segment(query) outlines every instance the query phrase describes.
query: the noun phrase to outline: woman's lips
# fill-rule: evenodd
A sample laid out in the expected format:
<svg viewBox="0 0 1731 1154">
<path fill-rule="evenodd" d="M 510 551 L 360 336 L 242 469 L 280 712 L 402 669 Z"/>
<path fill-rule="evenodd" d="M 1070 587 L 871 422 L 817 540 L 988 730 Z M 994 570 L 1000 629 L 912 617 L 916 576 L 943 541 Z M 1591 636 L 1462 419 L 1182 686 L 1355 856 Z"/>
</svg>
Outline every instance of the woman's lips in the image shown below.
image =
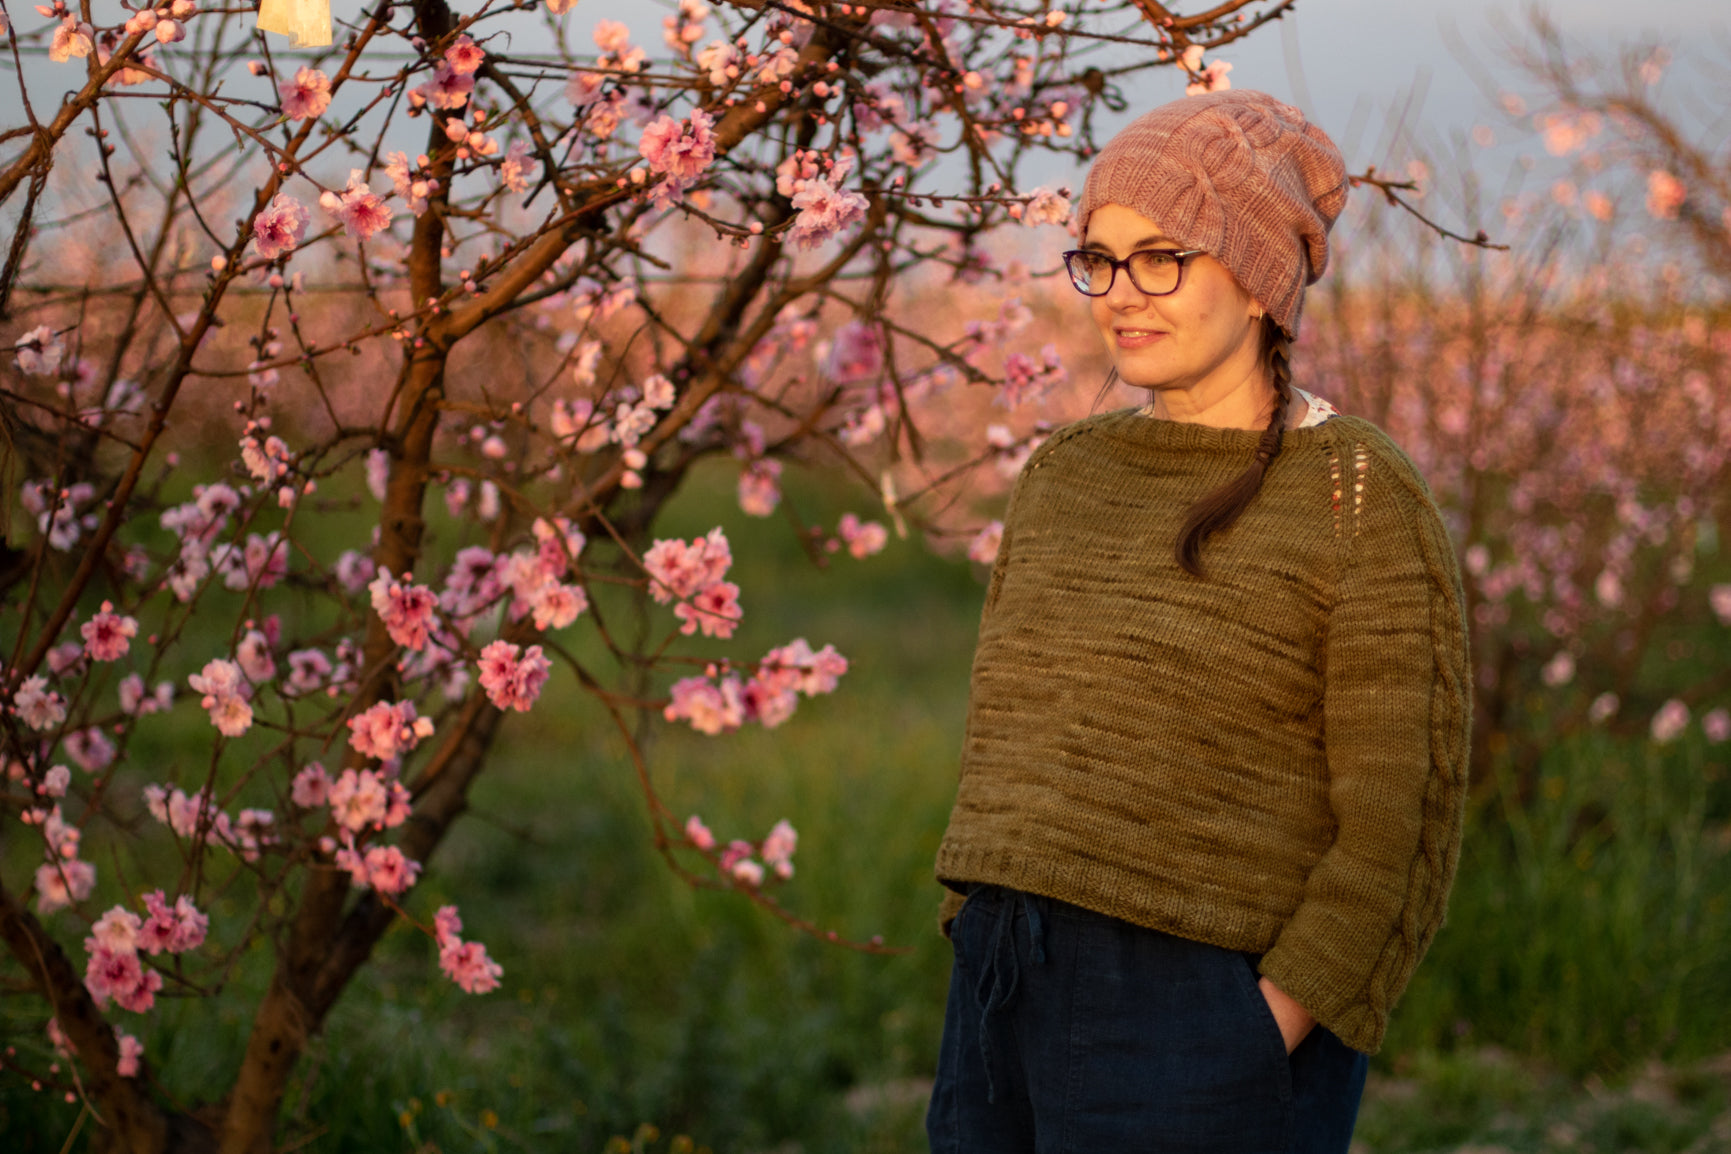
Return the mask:
<svg viewBox="0 0 1731 1154">
<path fill-rule="evenodd" d="M 1114 330 L 1114 338 L 1118 347 L 1122 349 L 1135 349 L 1149 346 L 1165 338 L 1169 334 L 1159 331 L 1133 330 Z"/>
</svg>

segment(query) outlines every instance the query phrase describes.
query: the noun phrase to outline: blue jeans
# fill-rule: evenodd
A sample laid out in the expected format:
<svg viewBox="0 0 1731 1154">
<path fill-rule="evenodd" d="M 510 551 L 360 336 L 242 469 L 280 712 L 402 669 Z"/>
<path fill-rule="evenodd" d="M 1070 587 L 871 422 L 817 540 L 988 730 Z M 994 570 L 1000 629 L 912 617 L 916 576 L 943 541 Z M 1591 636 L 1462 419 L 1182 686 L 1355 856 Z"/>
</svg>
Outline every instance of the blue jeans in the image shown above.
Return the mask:
<svg viewBox="0 0 1731 1154">
<path fill-rule="evenodd" d="M 938 1068 L 926 1123 L 933 1154 L 1058 1154 L 1141 1151 L 1186 1154 L 1345 1154 L 1349 1145 L 1368 1062 L 1319 1024 L 1289 1057 L 1277 1024 L 1257 984 L 1254 956 L 1173 936 L 1046 898 L 986 885 L 973 890 L 951 929 L 955 957 Z"/>
</svg>

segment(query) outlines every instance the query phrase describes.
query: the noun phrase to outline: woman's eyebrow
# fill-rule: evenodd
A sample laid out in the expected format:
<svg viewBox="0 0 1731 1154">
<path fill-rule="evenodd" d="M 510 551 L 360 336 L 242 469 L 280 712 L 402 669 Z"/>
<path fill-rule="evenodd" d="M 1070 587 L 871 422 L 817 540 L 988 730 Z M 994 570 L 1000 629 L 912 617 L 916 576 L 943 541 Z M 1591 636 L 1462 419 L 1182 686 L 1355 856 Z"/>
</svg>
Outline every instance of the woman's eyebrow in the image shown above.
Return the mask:
<svg viewBox="0 0 1731 1154">
<path fill-rule="evenodd" d="M 1130 251 L 1157 245 L 1170 245 L 1174 243 L 1171 239 L 1159 234 L 1153 234 L 1140 239 L 1130 246 Z M 1085 241 L 1081 247 L 1085 250 L 1105 252 L 1110 255 L 1113 251 L 1111 247 L 1100 241 Z"/>
</svg>

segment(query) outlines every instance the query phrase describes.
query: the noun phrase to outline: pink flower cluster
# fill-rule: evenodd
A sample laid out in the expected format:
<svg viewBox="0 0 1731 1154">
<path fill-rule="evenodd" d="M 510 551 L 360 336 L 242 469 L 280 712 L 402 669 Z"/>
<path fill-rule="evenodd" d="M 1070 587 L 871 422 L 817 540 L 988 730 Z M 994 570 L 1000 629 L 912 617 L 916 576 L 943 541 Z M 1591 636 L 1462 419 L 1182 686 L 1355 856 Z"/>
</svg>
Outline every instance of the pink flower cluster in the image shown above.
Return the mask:
<svg viewBox="0 0 1731 1154">
<path fill-rule="evenodd" d="M 177 787 L 173 789 L 154 783 L 144 787 L 142 791 L 148 810 L 156 820 L 168 825 L 180 837 L 193 838 L 203 825 L 210 841 L 228 848 L 246 861 L 256 861 L 261 847 L 274 841 L 268 830 L 275 820 L 270 810 L 244 809 L 233 819 L 218 806 L 208 790 L 189 795 Z"/>
<path fill-rule="evenodd" d="M 832 187 L 828 179 L 819 177 L 803 181 L 803 185 L 792 198 L 792 205 L 798 212 L 791 231 L 794 239 L 802 249 L 814 248 L 837 235 L 843 230 L 863 219 L 870 203 L 862 194 Z"/>
<path fill-rule="evenodd" d="M 248 701 L 251 688 L 237 663 L 223 659 L 212 659 L 199 674 L 189 675 L 188 682 L 193 690 L 202 694 L 201 706 L 208 711 L 212 723 L 224 736 L 235 737 L 244 734 L 253 723 L 253 712 Z"/>
<path fill-rule="evenodd" d="M 396 846 L 372 846 L 361 851 L 350 840 L 335 852 L 335 860 L 338 867 L 348 871 L 354 885 L 361 889 L 369 888 L 388 896 L 398 895 L 412 887 L 421 869 L 421 864 L 409 858 Z"/>
<path fill-rule="evenodd" d="M 92 935 L 83 942 L 89 954 L 85 980 L 87 988 L 100 1008 L 112 1000 L 128 1011 L 143 1013 L 153 1007 L 155 994 L 162 986 L 162 977 L 156 970 L 144 968 L 138 954 L 141 949 L 153 956 L 162 952 L 181 953 L 197 948 L 205 940 L 209 919 L 183 894 L 171 908 L 160 889 L 145 895 L 148 917 L 145 921 L 122 906 L 111 907 L 93 926 Z"/>
<path fill-rule="evenodd" d="M 996 399 L 1005 406 L 1013 408 L 1028 402 L 1043 399 L 1050 391 L 1068 380 L 1068 373 L 1063 365 L 1055 344 L 1048 343 L 1042 348 L 1039 360 L 1022 353 L 1013 353 L 1005 359 L 1005 382 Z"/>
<path fill-rule="evenodd" d="M 498 987 L 503 968 L 487 956 L 484 946 L 478 942 L 465 942 L 459 936 L 462 925 L 456 906 L 441 906 L 435 916 L 435 935 L 440 951 L 440 964 L 445 973 L 464 991 L 472 994 L 488 992 Z"/>
<path fill-rule="evenodd" d="M 667 179 L 683 187 L 689 187 L 714 160 L 716 153 L 716 143 L 712 130 L 715 122 L 703 109 L 694 109 L 689 119 L 681 121 L 664 114 L 644 129 L 639 142 L 639 151 L 652 171 L 665 174 Z"/>
<path fill-rule="evenodd" d="M 737 585 L 723 579 L 733 559 L 724 533 L 719 527 L 688 543 L 677 539 L 657 540 L 643 556 L 643 564 L 650 578 L 650 594 L 661 604 L 677 600 L 674 613 L 682 621 L 681 632 L 689 636 L 701 628 L 705 636 L 730 637 L 740 618 Z"/>
<path fill-rule="evenodd" d="M 64 821 L 60 807 L 56 804 L 51 810 L 27 809 L 22 816 L 25 823 L 41 825 L 44 837 L 46 862 L 37 868 L 34 879 L 39 913 L 46 915 L 88 897 L 95 883 L 96 873 L 94 865 L 77 858 L 82 831 Z M 64 792 L 64 782 L 48 783 L 55 771 L 50 770 L 44 782 L 44 793 Z"/>
<path fill-rule="evenodd" d="M 499 709 L 526 712 L 532 707 L 549 676 L 550 664 L 539 645 L 530 646 L 519 658 L 520 646 L 501 640 L 494 640 L 481 651 L 479 663 L 479 679 L 491 702 Z"/>
<path fill-rule="evenodd" d="M 706 676 L 684 678 L 673 685 L 663 715 L 668 721 L 685 720 L 697 731 L 711 736 L 731 731 L 752 720 L 772 729 L 794 714 L 800 693 L 810 696 L 832 692 L 849 664 L 830 644 L 815 653 L 803 638 L 768 652 L 751 679 L 742 682 L 736 674 L 721 676 L 713 668 Z"/>
<path fill-rule="evenodd" d="M 373 607 L 385 625 L 392 640 L 405 648 L 418 651 L 424 648 L 436 623 L 435 611 L 438 606 L 438 596 L 427 586 L 407 585 L 394 579 L 388 568 L 381 567 L 368 587 Z M 412 575 L 404 574 L 403 581 L 412 581 Z"/>
<path fill-rule="evenodd" d="M 880 552 L 887 544 L 887 529 L 879 522 L 862 522 L 856 514 L 850 512 L 843 515 L 838 525 L 839 543 L 844 543 L 853 557 L 861 559 Z"/>
<path fill-rule="evenodd" d="M 362 755 L 387 761 L 410 751 L 435 730 L 431 719 L 418 716 L 412 700 L 393 703 L 378 702 L 360 714 L 348 719 L 347 724 L 351 731 L 350 746 Z"/>
<path fill-rule="evenodd" d="M 741 839 L 734 840 L 721 852 L 717 863 L 720 870 L 742 884 L 754 888 L 764 883 L 767 866 L 780 879 L 785 880 L 793 876 L 792 856 L 797 846 L 798 834 L 788 821 L 778 821 L 759 847 Z M 697 837 L 693 837 L 693 824 L 713 846 L 713 838 L 694 815 L 687 824 L 687 835 L 698 845 Z M 761 861 L 753 860 L 754 853 Z M 709 845 L 699 845 L 706 850 Z"/>
</svg>

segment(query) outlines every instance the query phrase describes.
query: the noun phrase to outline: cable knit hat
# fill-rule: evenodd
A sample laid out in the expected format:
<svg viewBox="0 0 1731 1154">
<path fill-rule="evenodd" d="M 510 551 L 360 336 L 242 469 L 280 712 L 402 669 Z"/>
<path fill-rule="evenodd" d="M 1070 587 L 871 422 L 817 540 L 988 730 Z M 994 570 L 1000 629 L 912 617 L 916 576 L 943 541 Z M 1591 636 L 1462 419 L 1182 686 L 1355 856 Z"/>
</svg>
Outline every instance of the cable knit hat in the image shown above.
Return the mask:
<svg viewBox="0 0 1731 1154">
<path fill-rule="evenodd" d="M 1183 98 L 1141 115 L 1109 141 L 1090 168 L 1076 213 L 1083 234 L 1092 211 L 1107 203 L 1121 204 L 1156 222 L 1168 236 L 1188 248 L 1202 249 L 1220 260 L 1292 338 L 1297 337 L 1304 287 L 1320 278 L 1328 262 L 1327 233 L 1344 205 L 1348 186 L 1343 157 L 1332 141 L 1297 109 L 1263 93 L 1236 89 Z"/>
</svg>

